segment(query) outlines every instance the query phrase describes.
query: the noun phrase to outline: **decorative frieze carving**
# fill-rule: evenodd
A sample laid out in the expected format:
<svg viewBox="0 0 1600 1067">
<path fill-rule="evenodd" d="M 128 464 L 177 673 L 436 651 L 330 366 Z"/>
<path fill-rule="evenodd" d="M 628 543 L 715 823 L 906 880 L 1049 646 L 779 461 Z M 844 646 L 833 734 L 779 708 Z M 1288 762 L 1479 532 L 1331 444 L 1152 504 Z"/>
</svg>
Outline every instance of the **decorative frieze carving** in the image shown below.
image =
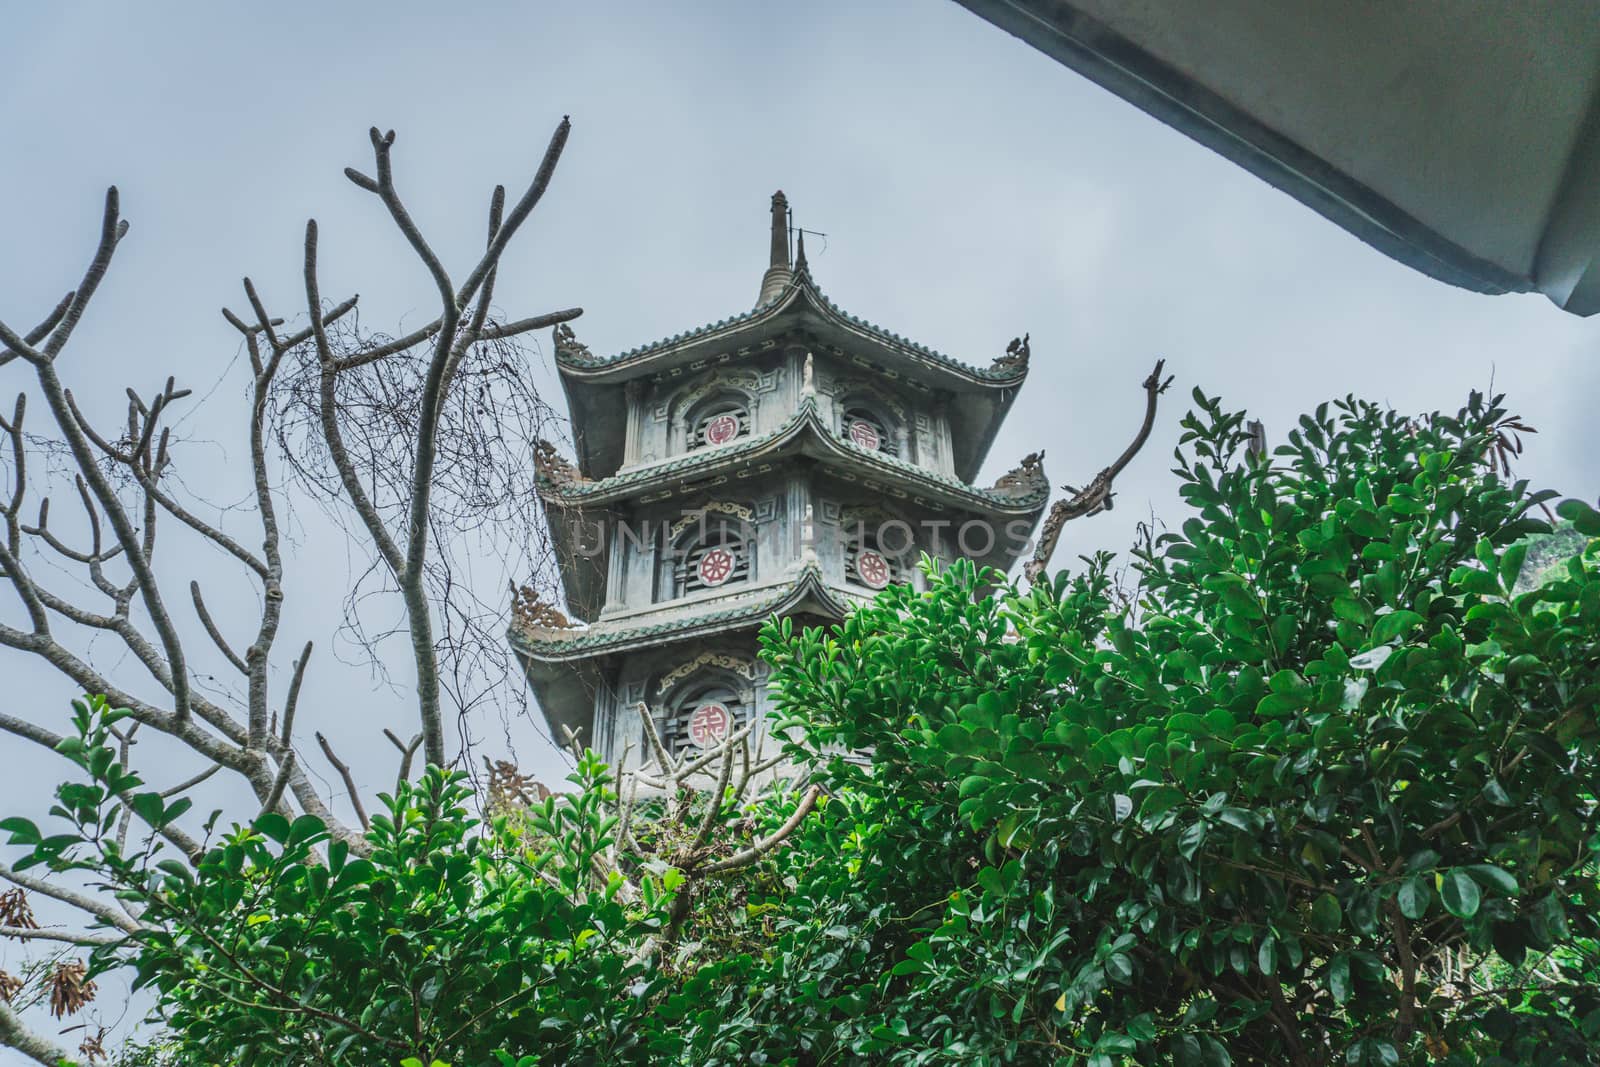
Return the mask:
<svg viewBox="0 0 1600 1067">
<path fill-rule="evenodd" d="M 669 527 L 669 540 L 675 540 L 682 531 L 700 523 L 704 516 L 711 514 L 730 515 L 752 525 L 756 520 L 756 512 L 751 507 L 733 502 L 713 501 L 694 511 L 687 514 Z"/>
<path fill-rule="evenodd" d="M 742 481 L 755 477 L 762 477 L 769 474 L 775 469 L 775 465 L 771 463 L 762 463 L 745 467 L 736 472 L 737 478 Z"/>
<path fill-rule="evenodd" d="M 704 380 L 677 393 L 665 403 L 657 407 L 657 418 L 664 418 L 671 412 L 684 413 L 706 396 L 720 390 L 731 389 L 741 391 L 749 395 L 759 392 L 761 383 L 760 375 L 750 371 L 737 370 L 720 372 L 707 376 Z"/>
<path fill-rule="evenodd" d="M 687 411 L 706 395 L 723 388 L 741 390 L 752 398 L 775 391 L 781 381 L 782 369 L 769 369 L 763 372 L 742 369 L 712 373 L 694 385 L 663 398 L 650 409 L 650 417 L 657 422 L 667 421 L 673 414 Z"/>
<path fill-rule="evenodd" d="M 758 675 L 758 664 L 754 659 L 727 652 L 707 651 L 669 670 L 658 679 L 656 690 L 657 696 L 669 692 L 671 688 L 704 667 L 718 667 L 732 672 L 752 682 Z"/>
<path fill-rule="evenodd" d="M 860 377 L 839 377 L 827 376 L 819 390 L 834 397 L 869 396 L 880 405 L 893 413 L 902 424 L 907 421 L 907 410 L 905 404 L 892 394 L 876 387 L 871 381 Z"/>
</svg>

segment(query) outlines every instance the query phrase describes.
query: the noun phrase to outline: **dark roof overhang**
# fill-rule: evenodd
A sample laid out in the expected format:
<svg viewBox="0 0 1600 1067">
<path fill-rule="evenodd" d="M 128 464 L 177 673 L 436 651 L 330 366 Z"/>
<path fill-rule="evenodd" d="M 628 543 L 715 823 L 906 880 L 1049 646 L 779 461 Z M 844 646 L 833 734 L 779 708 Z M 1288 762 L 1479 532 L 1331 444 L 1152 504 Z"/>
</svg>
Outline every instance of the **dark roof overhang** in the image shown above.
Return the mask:
<svg viewBox="0 0 1600 1067">
<path fill-rule="evenodd" d="M 847 313 L 826 297 L 803 268 L 775 300 L 748 312 L 609 357 L 594 357 L 572 346 L 557 346 L 556 359 L 569 407 L 579 468 L 589 478 L 615 472 L 622 462 L 626 422 L 625 383 L 687 366 L 697 369 L 742 359 L 798 332 L 812 342 L 831 349 L 889 379 L 902 378 L 923 389 L 942 392 L 950 398 L 951 433 L 958 476 L 970 480 L 978 471 L 1027 373 L 1027 365 L 999 364 L 984 368 L 972 366 Z"/>
<path fill-rule="evenodd" d="M 802 454 L 873 477 L 898 482 L 933 501 L 997 517 L 1025 515 L 1042 509 L 1051 489 L 1040 465 L 1032 468 L 1019 486 L 979 488 L 880 452 L 864 449 L 833 432 L 824 423 L 813 400 L 807 398 L 791 420 L 774 432 L 713 449 L 706 449 L 601 479 L 541 480 L 541 495 L 554 510 L 599 509 L 647 495 L 653 497 L 665 492 L 694 491 L 708 480 L 756 463 Z"/>
</svg>

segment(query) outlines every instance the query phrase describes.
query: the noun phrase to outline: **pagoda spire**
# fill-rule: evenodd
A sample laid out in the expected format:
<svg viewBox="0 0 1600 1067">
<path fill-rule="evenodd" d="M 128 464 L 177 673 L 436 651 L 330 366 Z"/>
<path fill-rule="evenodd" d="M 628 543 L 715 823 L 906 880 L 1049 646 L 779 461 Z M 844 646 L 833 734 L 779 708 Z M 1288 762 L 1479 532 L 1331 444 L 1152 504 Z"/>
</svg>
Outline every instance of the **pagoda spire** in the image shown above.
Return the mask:
<svg viewBox="0 0 1600 1067">
<path fill-rule="evenodd" d="M 792 279 L 789 257 L 788 230 L 788 202 L 783 192 L 779 190 L 773 194 L 771 201 L 771 230 L 769 267 L 764 274 L 757 306 L 768 304 L 779 296 Z"/>
</svg>

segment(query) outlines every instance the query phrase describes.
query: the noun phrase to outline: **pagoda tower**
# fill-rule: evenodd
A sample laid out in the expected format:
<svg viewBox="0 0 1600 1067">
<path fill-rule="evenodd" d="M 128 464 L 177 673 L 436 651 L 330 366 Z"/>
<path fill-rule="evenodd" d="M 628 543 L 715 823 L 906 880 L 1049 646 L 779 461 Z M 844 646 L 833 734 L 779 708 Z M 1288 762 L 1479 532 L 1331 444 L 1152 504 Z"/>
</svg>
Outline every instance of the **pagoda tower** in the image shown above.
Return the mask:
<svg viewBox="0 0 1600 1067">
<path fill-rule="evenodd" d="M 770 258 L 755 309 L 614 356 L 596 358 L 565 325 L 555 328 L 555 358 L 569 405 L 576 463 L 542 442 L 535 458 L 567 607 L 522 603 L 509 634 L 554 737 L 565 727 L 612 762 L 628 743 L 642 752 L 643 729 L 635 706 L 646 703 L 673 752 L 709 744 L 752 719 L 767 727 L 766 671 L 757 654 L 757 630 L 773 615 L 794 617 L 797 626 L 833 622 L 891 582 L 924 583 L 915 563 L 922 553 L 947 562 L 959 556 L 1008 570 L 1028 545 L 1050 491 L 1037 453 L 987 488 L 972 483 L 1027 372 L 1028 342 L 1019 339 L 988 366 L 968 365 L 846 313 L 821 293 L 807 266 L 802 233 L 792 262 L 788 205 L 781 191 L 772 197 Z"/>
</svg>

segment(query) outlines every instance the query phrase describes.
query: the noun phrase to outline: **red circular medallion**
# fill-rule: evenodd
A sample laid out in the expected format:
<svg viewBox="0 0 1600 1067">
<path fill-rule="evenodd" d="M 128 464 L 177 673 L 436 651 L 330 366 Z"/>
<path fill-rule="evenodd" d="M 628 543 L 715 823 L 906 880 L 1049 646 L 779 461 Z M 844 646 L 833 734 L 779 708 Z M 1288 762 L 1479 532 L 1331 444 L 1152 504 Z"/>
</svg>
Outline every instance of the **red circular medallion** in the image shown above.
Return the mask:
<svg viewBox="0 0 1600 1067">
<path fill-rule="evenodd" d="M 704 429 L 704 438 L 709 445 L 721 445 L 733 440 L 739 435 L 739 421 L 737 417 L 731 414 L 720 414 L 708 421 Z"/>
<path fill-rule="evenodd" d="M 709 586 L 717 586 L 728 580 L 734 569 L 735 559 L 732 553 L 722 548 L 713 548 L 702 555 L 697 568 L 702 584 Z"/>
<path fill-rule="evenodd" d="M 698 747 L 707 748 L 719 742 L 728 735 L 731 721 L 731 716 L 727 706 L 717 702 L 708 702 L 698 706 L 691 715 L 688 728 L 690 740 Z"/>
<path fill-rule="evenodd" d="M 889 565 L 882 555 L 872 550 L 863 550 L 857 555 L 855 571 L 864 584 L 874 589 L 883 589 L 889 582 L 891 574 Z"/>
<path fill-rule="evenodd" d="M 881 439 L 877 430 L 866 421 L 857 419 L 851 423 L 848 430 L 851 441 L 862 448 L 877 451 L 881 446 Z"/>
</svg>

